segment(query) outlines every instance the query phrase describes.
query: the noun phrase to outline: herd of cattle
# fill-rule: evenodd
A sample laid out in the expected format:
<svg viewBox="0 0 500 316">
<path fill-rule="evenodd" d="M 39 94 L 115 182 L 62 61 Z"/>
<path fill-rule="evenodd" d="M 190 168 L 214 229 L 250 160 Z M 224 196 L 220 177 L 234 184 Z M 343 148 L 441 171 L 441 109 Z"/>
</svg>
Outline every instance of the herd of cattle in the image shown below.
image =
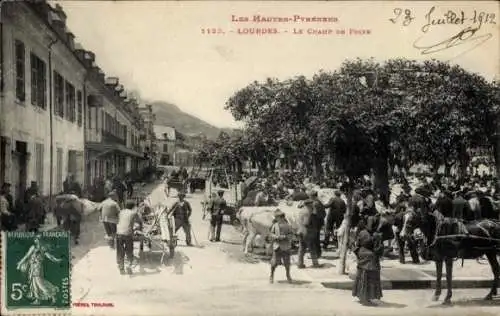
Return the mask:
<svg viewBox="0 0 500 316">
<path fill-rule="evenodd" d="M 299 227 L 298 221 L 302 202 L 292 201 L 281 201 L 275 206 L 246 206 L 242 207 L 238 210 L 237 217 L 241 224 L 244 236 L 243 242 L 244 252 L 248 253 L 252 252 L 254 246 L 262 246 L 270 233 L 270 229 L 274 220 L 273 213 L 277 208 L 284 212 L 295 233 L 297 232 Z M 379 200 L 374 203 L 380 215 L 379 228 L 382 233 L 385 241 L 390 240 L 395 238 L 398 243 L 398 248 L 404 249 L 406 242 L 394 233 L 402 230 L 404 222 L 403 217 L 405 213 L 394 213 L 393 209 L 385 207 Z M 327 188 L 309 187 L 318 192 L 318 199 L 325 205 L 334 195 L 335 189 Z M 395 183 L 391 188 L 390 204 L 394 205 L 399 194 L 403 190 L 401 185 Z M 341 227 L 337 227 L 337 232 L 338 238 L 342 236 L 344 228 L 342 224 Z M 498 205 L 491 198 L 487 198 L 491 201 L 491 205 L 498 213 Z M 436 202 L 436 197 L 430 197 L 432 204 Z M 342 198 L 347 204 L 347 197 L 342 193 Z M 257 236 L 260 236 L 263 242 L 258 242 Z M 400 259 L 403 263 L 405 257 L 401 258 L 402 253 L 400 253 Z M 417 187 L 419 183 L 413 183 L 412 187 Z M 270 249 L 265 249 L 269 253 Z"/>
<path fill-rule="evenodd" d="M 239 209 L 236 215 L 240 222 L 242 227 L 244 236 L 243 240 L 244 252 L 249 254 L 253 249 L 255 242 L 257 236 L 261 236 L 262 240 L 266 240 L 270 233 L 270 229 L 273 223 L 274 217 L 274 211 L 278 208 L 284 213 L 288 221 L 292 227 L 294 233 L 297 233 L 299 226 L 299 215 L 303 201 L 280 201 L 277 206 L 244 206 Z M 318 198 L 323 204 L 327 204 L 330 198 L 334 197 L 335 189 L 325 188 L 315 188 L 318 193 Z M 346 201 L 345 194 L 341 197 Z"/>
</svg>

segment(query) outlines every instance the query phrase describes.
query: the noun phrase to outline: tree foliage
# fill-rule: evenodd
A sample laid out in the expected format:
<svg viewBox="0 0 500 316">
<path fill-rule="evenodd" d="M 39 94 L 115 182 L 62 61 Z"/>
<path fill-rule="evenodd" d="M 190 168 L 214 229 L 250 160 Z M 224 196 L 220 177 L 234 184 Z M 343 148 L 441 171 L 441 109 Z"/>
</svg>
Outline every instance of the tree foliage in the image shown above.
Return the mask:
<svg viewBox="0 0 500 316">
<path fill-rule="evenodd" d="M 310 79 L 300 76 L 281 81 L 275 78 L 269 78 L 263 82 L 254 82 L 235 93 L 225 104 L 236 120 L 246 123 L 242 133 L 234 135 L 221 134 L 216 141 L 208 143 L 202 152 L 213 164 L 235 164 L 247 159 L 254 161 L 262 170 L 274 166 L 274 160 L 282 155 L 290 166 L 301 160 L 306 166 L 314 166 L 314 172 L 322 173 L 321 163 L 334 156 L 335 166 L 354 178 L 372 169 L 382 174 L 387 173 L 387 162 L 405 165 L 412 163 L 447 164 L 468 164 L 467 148 L 497 144 L 496 121 L 498 114 L 499 95 L 498 82 L 488 83 L 483 77 L 469 72 L 458 66 L 434 60 L 420 62 L 401 59 L 392 59 L 381 64 L 371 60 L 346 60 L 338 70 L 330 72 L 320 71 Z"/>
</svg>

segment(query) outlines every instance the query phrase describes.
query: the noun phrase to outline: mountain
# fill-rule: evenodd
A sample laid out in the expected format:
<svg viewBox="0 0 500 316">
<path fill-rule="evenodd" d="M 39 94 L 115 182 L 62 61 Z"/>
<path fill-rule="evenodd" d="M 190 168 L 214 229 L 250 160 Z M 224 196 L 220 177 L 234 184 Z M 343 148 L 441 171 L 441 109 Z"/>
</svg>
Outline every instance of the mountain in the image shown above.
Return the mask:
<svg viewBox="0 0 500 316">
<path fill-rule="evenodd" d="M 185 135 L 192 136 L 198 135 L 202 132 L 208 139 L 215 139 L 222 130 L 230 134 L 234 131 L 229 128 L 219 128 L 208 123 L 194 116 L 184 112 L 175 105 L 167 102 L 159 101 L 147 102 L 152 105 L 152 109 L 156 116 L 155 124 L 174 127 L 176 130 Z"/>
</svg>

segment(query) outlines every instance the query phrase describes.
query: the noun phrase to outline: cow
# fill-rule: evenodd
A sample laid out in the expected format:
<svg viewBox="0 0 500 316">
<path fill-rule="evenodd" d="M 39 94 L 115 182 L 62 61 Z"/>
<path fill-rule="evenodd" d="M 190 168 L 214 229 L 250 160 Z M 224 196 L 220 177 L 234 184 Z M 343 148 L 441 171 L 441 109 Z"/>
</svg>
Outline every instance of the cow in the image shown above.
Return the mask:
<svg viewBox="0 0 500 316">
<path fill-rule="evenodd" d="M 254 241 L 257 235 L 261 236 L 265 241 L 270 233 L 270 229 L 273 223 L 274 217 L 274 211 L 278 208 L 285 213 L 286 218 L 292 227 L 293 232 L 297 232 L 298 228 L 298 217 L 300 210 L 299 203 L 286 203 L 282 202 L 277 206 L 245 207 L 241 207 L 238 212 L 237 216 L 243 228 L 243 232 L 244 236 L 243 241 L 245 255 L 252 251 Z"/>
<path fill-rule="evenodd" d="M 56 195 L 52 201 L 52 205 L 48 207 L 53 210 L 54 214 L 58 220 L 58 224 L 62 224 L 63 229 L 70 231 L 71 234 L 74 239 L 76 244 L 78 244 L 78 240 L 80 233 L 80 226 L 83 215 L 84 216 L 98 210 L 100 207 L 100 203 L 93 202 L 87 199 L 79 198 L 75 195 L 69 194 Z"/>
</svg>

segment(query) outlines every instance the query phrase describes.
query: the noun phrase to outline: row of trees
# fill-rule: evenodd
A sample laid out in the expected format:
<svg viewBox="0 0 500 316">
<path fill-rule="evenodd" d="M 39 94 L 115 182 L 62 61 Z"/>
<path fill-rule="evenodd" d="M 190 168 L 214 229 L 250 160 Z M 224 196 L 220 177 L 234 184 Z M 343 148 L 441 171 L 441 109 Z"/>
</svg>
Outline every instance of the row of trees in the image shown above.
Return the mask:
<svg viewBox="0 0 500 316">
<path fill-rule="evenodd" d="M 388 193 L 388 180 L 391 169 L 395 167 L 406 168 L 415 163 L 424 163 L 433 166 L 435 170 L 443 164 L 448 172 L 453 165 L 457 165 L 463 176 L 470 161 L 468 148 L 487 147 L 493 149 L 497 170 L 500 166 L 497 127 L 500 95 L 499 82 L 489 82 L 479 75 L 469 72 L 458 66 L 434 60 L 420 62 L 401 59 L 389 60 L 382 64 L 374 61 L 357 59 L 344 62 L 337 71 L 329 72 L 321 71 L 309 79 L 302 75 L 288 80 L 268 79 L 264 82 L 255 82 L 238 91 L 227 101 L 226 109 L 230 110 L 235 119 L 243 122 L 245 127 L 241 132 L 230 135 L 222 133 L 216 141 L 207 141 L 199 150 L 199 159 L 218 165 L 226 165 L 240 171 L 245 160 L 253 161 L 261 169 L 273 168 L 275 160 L 284 157 L 287 167 L 294 167 L 300 160 L 314 175 L 324 174 L 323 163 L 327 161 L 333 164 L 352 180 L 373 170 L 375 177 L 375 185 L 383 195 Z M 342 273 L 346 267 L 340 263 L 339 268 Z M 344 254 L 341 263 L 346 263 Z"/>
<path fill-rule="evenodd" d="M 345 172 L 357 176 L 373 168 L 378 178 L 389 173 L 395 165 L 406 168 L 415 163 L 425 163 L 436 167 L 444 165 L 448 171 L 454 164 L 465 170 L 470 158 L 467 153 L 468 148 L 489 146 L 494 149 L 496 164 L 500 163 L 497 153 L 497 122 L 499 99 L 499 83 L 488 82 L 482 77 L 466 71 L 460 67 L 435 60 L 420 62 L 398 59 L 379 64 L 372 60 L 345 61 L 337 72 L 320 72 L 311 79 L 300 76 L 287 80 L 267 79 L 264 83 L 255 82 L 235 93 L 227 102 L 226 109 L 230 110 L 236 120 L 244 122 L 245 129 L 232 135 L 223 132 L 216 141 L 207 141 L 199 151 L 199 158 L 213 164 L 229 166 L 241 171 L 244 160 L 253 161 L 262 171 L 273 167 L 277 158 L 283 158 L 287 167 L 293 167 L 300 161 L 314 174 L 319 175 L 323 173 L 322 163 L 326 161 L 333 163 Z"/>
</svg>

